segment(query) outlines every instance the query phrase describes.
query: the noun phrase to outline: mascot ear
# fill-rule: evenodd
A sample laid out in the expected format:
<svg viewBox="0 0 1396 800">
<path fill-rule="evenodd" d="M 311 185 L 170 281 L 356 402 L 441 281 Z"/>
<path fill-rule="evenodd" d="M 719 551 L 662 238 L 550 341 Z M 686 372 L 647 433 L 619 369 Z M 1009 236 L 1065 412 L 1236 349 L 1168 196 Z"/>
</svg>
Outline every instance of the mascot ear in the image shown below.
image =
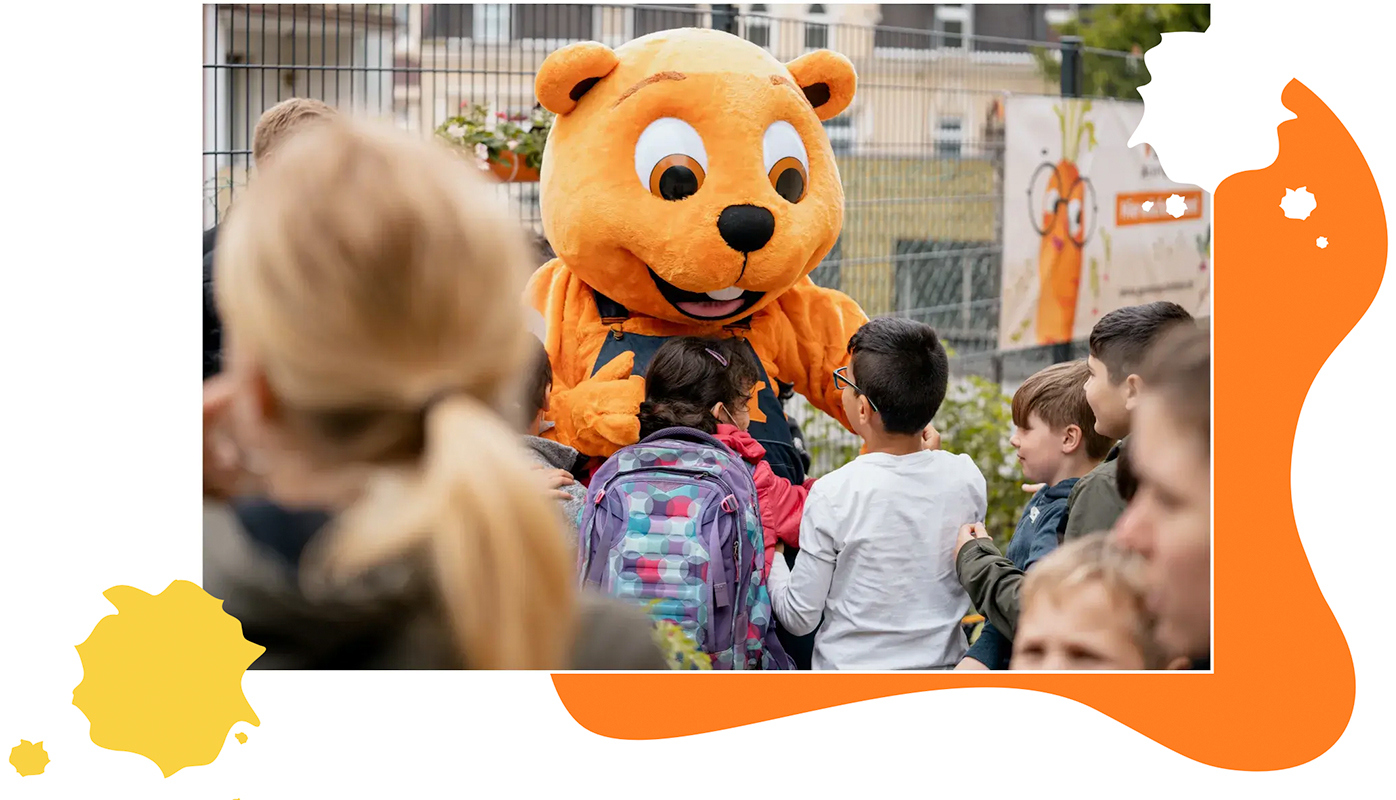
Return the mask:
<svg viewBox="0 0 1396 800">
<path fill-rule="evenodd" d="M 828 50 L 817 50 L 799 57 L 785 65 L 810 102 L 820 120 L 825 121 L 835 117 L 849 106 L 855 93 L 857 79 L 853 64 L 844 56 Z"/>
<path fill-rule="evenodd" d="M 618 64 L 617 56 L 609 47 L 595 42 L 580 42 L 556 50 L 547 57 L 540 67 L 535 80 L 535 93 L 542 106 L 557 115 L 565 115 L 573 110 L 582 96 L 598 82 L 612 72 Z"/>
</svg>

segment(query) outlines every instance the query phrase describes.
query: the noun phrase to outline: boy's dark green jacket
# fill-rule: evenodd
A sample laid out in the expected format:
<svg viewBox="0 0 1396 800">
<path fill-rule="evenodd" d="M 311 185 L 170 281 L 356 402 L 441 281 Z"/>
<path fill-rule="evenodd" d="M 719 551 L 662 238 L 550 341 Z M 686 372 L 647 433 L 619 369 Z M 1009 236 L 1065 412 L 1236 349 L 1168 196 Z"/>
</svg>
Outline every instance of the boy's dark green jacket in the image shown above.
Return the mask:
<svg viewBox="0 0 1396 800">
<path fill-rule="evenodd" d="M 1013 562 L 999 553 L 990 540 L 977 539 L 966 543 L 956 556 L 956 570 L 961 584 L 969 595 L 974 606 L 996 630 L 1010 641 L 1014 638 L 1019 614 L 1019 593 L 1024 574 Z M 1125 506 L 1116 486 L 1119 446 L 1115 446 L 1103 462 L 1071 487 L 1064 514 L 1060 518 L 1057 535 L 1059 541 L 1074 539 L 1093 532 L 1112 528 Z"/>
</svg>

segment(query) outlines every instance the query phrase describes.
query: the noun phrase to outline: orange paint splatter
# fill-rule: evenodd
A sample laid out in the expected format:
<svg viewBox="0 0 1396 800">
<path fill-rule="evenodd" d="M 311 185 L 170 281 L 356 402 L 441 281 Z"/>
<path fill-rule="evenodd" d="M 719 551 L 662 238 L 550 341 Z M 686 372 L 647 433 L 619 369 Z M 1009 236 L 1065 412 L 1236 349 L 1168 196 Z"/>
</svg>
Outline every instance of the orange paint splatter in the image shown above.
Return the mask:
<svg viewBox="0 0 1396 800">
<path fill-rule="evenodd" d="M 1087 675 L 1021 675 L 1010 673 L 871 675 L 805 674 L 718 681 L 663 675 L 553 675 L 559 697 L 578 723 L 597 734 L 624 739 L 667 738 L 717 730 L 874 698 L 938 689 L 979 686 L 1022 688 L 1060 695 L 1089 705 L 1184 756 L 1221 768 L 1270 771 L 1299 765 L 1320 756 L 1344 733 L 1354 706 L 1355 676 L 1348 646 L 1313 577 L 1295 528 L 1289 493 L 1293 435 L 1304 398 L 1318 369 L 1368 308 L 1383 277 L 1387 246 L 1384 210 L 1373 177 L 1355 142 L 1332 112 L 1303 85 L 1294 80 L 1281 97 L 1297 118 L 1280 125 L 1280 156 L 1270 168 L 1229 177 L 1214 194 L 1217 250 L 1223 266 L 1217 277 L 1215 339 L 1215 649 L 1213 674 Z M 1327 200 L 1304 223 L 1286 219 L 1275 203 L 1284 188 L 1301 185 Z M 647 698 L 681 690 L 686 703 L 654 715 Z M 1343 264 L 1343 280 L 1313 281 L 1312 275 L 1330 273 L 1319 259 Z M 1326 251 L 1312 246 L 1319 229 L 1333 242 Z M 1306 319 L 1305 336 L 1292 336 L 1292 319 Z M 1254 386 L 1266 386 L 1266 402 L 1255 403 Z M 1263 548 L 1249 533 L 1266 531 Z"/>
</svg>

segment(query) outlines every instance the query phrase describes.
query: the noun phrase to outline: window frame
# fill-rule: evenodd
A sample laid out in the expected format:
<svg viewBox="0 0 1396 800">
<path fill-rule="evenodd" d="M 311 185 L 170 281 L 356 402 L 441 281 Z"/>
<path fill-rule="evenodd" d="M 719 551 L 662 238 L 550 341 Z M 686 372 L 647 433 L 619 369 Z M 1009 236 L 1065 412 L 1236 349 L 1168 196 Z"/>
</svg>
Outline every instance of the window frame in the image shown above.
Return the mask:
<svg viewBox="0 0 1396 800">
<path fill-rule="evenodd" d="M 805 6 L 804 13 L 801 18 L 801 52 L 806 53 L 822 49 L 830 49 L 832 40 L 831 33 L 831 24 L 832 18 L 825 4 L 810 4 Z M 812 26 L 820 26 L 823 30 L 824 44 L 820 46 L 811 46 L 808 41 Z M 817 13 L 811 10 L 817 5 L 821 10 Z"/>
</svg>

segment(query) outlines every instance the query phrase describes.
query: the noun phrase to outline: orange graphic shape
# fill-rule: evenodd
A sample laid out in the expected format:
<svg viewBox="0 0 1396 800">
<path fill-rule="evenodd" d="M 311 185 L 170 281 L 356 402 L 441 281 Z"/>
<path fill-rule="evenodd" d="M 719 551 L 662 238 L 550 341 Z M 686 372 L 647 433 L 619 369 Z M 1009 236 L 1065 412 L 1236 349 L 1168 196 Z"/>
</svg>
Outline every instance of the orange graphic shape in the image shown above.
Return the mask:
<svg viewBox="0 0 1396 800">
<path fill-rule="evenodd" d="M 553 675 L 559 697 L 577 722 L 594 733 L 622 739 L 667 738 L 717 730 L 874 698 L 937 689 L 984 686 L 1032 689 L 1083 702 L 1188 758 L 1220 768 L 1273 771 L 1303 764 L 1323 754 L 1344 733 L 1354 705 L 1355 677 L 1348 645 L 1312 574 L 1296 530 L 1289 494 L 1293 435 L 1304 398 L 1319 368 L 1367 309 L 1382 279 L 1386 257 L 1385 216 L 1375 182 L 1355 142 L 1328 108 L 1303 85 L 1293 80 L 1281 99 L 1298 117 L 1280 125 L 1280 156 L 1270 168 L 1228 178 L 1214 195 L 1217 238 L 1215 353 L 1215 672 L 1132 675 L 1020 675 L 1012 673 L 868 674 L 791 674 L 750 677 L 667 674 Z M 1324 201 L 1308 221 L 1287 220 L 1276 205 L 1285 188 L 1306 184 Z M 1312 246 L 1317 231 L 1333 242 L 1325 251 Z M 656 707 L 652 698 L 668 694 L 683 701 Z"/>
</svg>

